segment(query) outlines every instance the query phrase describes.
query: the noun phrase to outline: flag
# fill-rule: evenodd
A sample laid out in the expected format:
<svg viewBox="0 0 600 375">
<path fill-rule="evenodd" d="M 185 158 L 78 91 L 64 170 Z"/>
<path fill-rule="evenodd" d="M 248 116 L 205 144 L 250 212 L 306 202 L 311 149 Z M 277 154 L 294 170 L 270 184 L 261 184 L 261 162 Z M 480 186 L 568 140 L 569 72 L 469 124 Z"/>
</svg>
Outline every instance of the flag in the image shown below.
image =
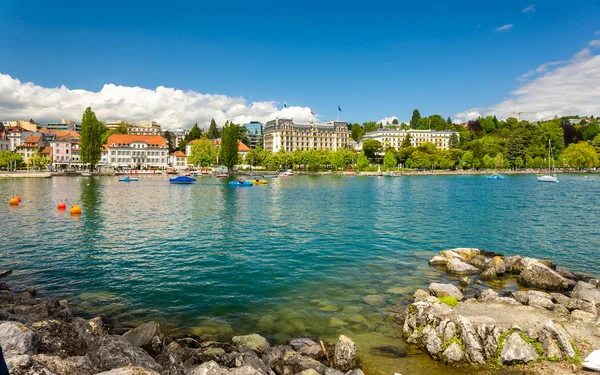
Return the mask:
<svg viewBox="0 0 600 375">
<path fill-rule="evenodd" d="M 338 104 L 338 111 L 341 112 L 342 111 L 340 106 Z"/>
<path fill-rule="evenodd" d="M 312 109 L 310 109 L 311 115 L 314 115 L 314 113 Z"/>
<path fill-rule="evenodd" d="M 284 108 L 287 108 L 287 103 L 285 100 L 284 102 L 283 105 L 284 103 Z"/>
</svg>

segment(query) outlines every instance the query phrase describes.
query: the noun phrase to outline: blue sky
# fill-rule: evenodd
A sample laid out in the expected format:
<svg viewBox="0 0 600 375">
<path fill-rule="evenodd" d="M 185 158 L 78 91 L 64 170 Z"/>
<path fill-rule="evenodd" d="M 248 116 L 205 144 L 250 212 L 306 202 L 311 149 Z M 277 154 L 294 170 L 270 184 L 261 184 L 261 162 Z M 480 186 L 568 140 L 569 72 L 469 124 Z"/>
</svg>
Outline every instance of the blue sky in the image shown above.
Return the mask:
<svg viewBox="0 0 600 375">
<path fill-rule="evenodd" d="M 599 36 L 600 3 L 596 0 L 529 2 L 436 1 L 420 2 L 377 1 L 363 2 L 337 1 L 232 1 L 216 3 L 194 2 L 112 2 L 91 3 L 76 1 L 52 2 L 19 0 L 0 3 L 0 73 L 46 88 L 65 87 L 98 92 L 108 83 L 154 89 L 158 86 L 245 99 L 246 103 L 270 101 L 311 108 L 323 119 L 335 118 L 338 103 L 342 108 L 341 118 L 357 123 L 393 115 L 407 121 L 415 107 L 425 115 L 435 113 L 452 116 L 468 109 L 489 106 L 507 99 L 522 83 L 516 78 L 544 63 L 569 59 Z M 505 25 L 513 25 L 505 31 L 495 31 Z M 532 4 L 534 11 L 522 12 Z"/>
</svg>

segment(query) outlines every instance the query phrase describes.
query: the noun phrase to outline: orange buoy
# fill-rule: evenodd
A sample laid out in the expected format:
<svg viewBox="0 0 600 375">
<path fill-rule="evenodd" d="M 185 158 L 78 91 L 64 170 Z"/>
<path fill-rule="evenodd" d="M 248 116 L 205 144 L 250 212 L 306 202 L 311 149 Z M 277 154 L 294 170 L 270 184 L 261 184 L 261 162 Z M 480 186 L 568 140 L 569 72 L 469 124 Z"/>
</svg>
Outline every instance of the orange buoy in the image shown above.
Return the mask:
<svg viewBox="0 0 600 375">
<path fill-rule="evenodd" d="M 18 200 L 15 196 L 14 198 L 10 198 L 9 201 L 9 205 L 14 206 L 18 206 L 19 204 L 19 198 Z"/>
<path fill-rule="evenodd" d="M 81 207 L 77 205 L 70 207 L 70 214 L 75 215 L 81 214 Z"/>
<path fill-rule="evenodd" d="M 15 198 L 17 199 L 19 203 L 22 201 L 20 196 L 16 196 Z"/>
<path fill-rule="evenodd" d="M 62 202 L 58 203 L 58 210 L 65 210 L 67 206 L 65 202 Z"/>
</svg>

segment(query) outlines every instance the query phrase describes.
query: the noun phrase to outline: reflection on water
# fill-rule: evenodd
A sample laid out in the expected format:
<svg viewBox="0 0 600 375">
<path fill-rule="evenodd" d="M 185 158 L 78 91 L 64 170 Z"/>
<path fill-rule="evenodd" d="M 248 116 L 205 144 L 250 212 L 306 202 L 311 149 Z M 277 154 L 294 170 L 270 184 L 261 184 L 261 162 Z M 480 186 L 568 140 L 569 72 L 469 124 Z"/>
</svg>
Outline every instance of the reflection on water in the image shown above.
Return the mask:
<svg viewBox="0 0 600 375">
<path fill-rule="evenodd" d="M 446 275 L 426 263 L 433 253 L 445 248 L 467 246 L 507 254 L 520 254 L 550 259 L 573 270 L 594 272 L 600 265 L 594 254 L 599 238 L 600 216 L 595 201 L 599 177 L 564 176 L 559 184 L 538 184 L 533 176 L 508 177 L 506 181 L 489 181 L 480 176 L 382 178 L 299 176 L 287 179 L 270 179 L 268 185 L 234 189 L 210 177 L 201 177 L 196 185 L 169 185 L 166 176 L 140 176 L 139 182 L 120 183 L 116 177 L 0 180 L 0 197 L 5 203 L 14 191 L 23 197 L 23 203 L 16 209 L 0 206 L 4 234 L 0 242 L 1 267 L 16 270 L 10 281 L 18 287 L 33 285 L 43 293 L 69 297 L 71 302 L 85 310 L 108 314 L 130 323 L 154 318 L 171 332 L 191 331 L 208 338 L 227 338 L 236 333 L 260 332 L 278 344 L 297 336 L 318 337 L 333 341 L 342 333 L 355 339 L 367 374 L 459 373 L 437 364 L 402 343 L 400 327 L 392 319 L 415 289 L 436 281 L 447 282 Z M 78 218 L 55 210 L 59 200 L 83 206 L 83 214 Z M 494 287 L 516 289 L 515 281 L 495 282 Z"/>
</svg>

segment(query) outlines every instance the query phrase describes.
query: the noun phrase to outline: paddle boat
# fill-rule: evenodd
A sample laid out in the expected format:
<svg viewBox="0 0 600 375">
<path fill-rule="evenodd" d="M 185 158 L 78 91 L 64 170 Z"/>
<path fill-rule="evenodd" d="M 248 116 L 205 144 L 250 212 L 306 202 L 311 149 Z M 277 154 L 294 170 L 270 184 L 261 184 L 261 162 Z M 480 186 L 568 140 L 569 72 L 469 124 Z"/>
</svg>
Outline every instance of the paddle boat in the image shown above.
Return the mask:
<svg viewBox="0 0 600 375">
<path fill-rule="evenodd" d="M 488 178 L 486 179 L 491 180 L 504 180 L 505 178 L 505 177 L 497 173 L 495 173 L 486 177 Z"/>
<path fill-rule="evenodd" d="M 196 179 L 186 176 L 177 176 L 179 177 L 170 178 L 169 181 L 172 184 L 192 184 L 196 182 Z"/>
<path fill-rule="evenodd" d="M 265 179 L 257 178 L 253 178 L 255 179 L 251 179 L 248 181 L 255 185 L 258 184 L 267 184 L 267 181 Z"/>
<path fill-rule="evenodd" d="M 242 179 L 236 179 L 238 180 L 230 181 L 229 184 L 231 186 L 243 187 L 246 186 L 253 186 L 253 183 L 248 181 L 240 180 Z"/>
<path fill-rule="evenodd" d="M 127 176 L 118 180 L 121 182 L 133 182 L 138 181 L 138 178 L 136 177 L 131 177 Z"/>
</svg>

